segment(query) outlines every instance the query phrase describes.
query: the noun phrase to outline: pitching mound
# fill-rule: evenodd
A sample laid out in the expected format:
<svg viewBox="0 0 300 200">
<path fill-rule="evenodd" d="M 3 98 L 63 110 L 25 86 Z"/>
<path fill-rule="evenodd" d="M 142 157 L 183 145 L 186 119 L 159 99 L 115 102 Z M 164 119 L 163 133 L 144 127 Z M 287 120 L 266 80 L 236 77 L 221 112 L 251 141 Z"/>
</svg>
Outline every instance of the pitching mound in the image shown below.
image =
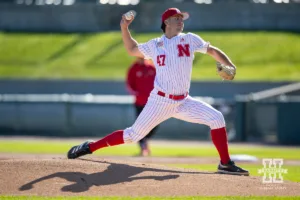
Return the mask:
<svg viewBox="0 0 300 200">
<path fill-rule="evenodd" d="M 267 196 L 291 196 L 300 195 L 300 183 L 286 182 L 282 184 L 273 184 L 271 188 L 261 183 L 261 178 L 257 177 L 249 177 L 225 175 L 221 175 L 212 173 L 165 167 L 158 165 L 120 162 L 87 157 L 89 158 L 78 160 L 68 160 L 63 158 L 41 159 L 6 159 L 0 160 L 0 195 L 28 195 L 51 196 L 224 196 L 228 195 L 235 196 L 247 196 L 252 195 Z"/>
</svg>

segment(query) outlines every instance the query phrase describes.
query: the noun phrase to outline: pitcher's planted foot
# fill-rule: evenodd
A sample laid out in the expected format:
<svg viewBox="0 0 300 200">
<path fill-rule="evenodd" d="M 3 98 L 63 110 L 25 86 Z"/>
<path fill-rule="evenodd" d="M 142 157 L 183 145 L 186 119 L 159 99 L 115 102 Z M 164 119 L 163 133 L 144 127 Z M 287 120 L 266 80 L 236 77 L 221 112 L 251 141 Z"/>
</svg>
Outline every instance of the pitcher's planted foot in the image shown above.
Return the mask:
<svg viewBox="0 0 300 200">
<path fill-rule="evenodd" d="M 248 171 L 237 166 L 236 166 L 234 162 L 230 160 L 227 164 L 223 164 L 220 162 L 218 166 L 218 173 L 225 174 L 238 175 L 249 176 L 249 171 Z"/>
</svg>

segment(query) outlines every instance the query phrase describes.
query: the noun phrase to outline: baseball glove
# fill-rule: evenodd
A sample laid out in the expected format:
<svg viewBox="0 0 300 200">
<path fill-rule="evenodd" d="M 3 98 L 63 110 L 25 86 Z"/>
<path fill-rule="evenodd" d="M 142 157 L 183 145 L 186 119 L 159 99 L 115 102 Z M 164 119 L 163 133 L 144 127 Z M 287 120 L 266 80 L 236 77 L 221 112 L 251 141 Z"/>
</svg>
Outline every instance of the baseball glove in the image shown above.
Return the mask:
<svg viewBox="0 0 300 200">
<path fill-rule="evenodd" d="M 217 62 L 216 64 L 217 70 L 217 72 L 222 79 L 225 80 L 233 80 L 235 76 L 236 72 L 236 69 L 234 67 L 225 65 L 220 63 L 221 62 Z"/>
</svg>

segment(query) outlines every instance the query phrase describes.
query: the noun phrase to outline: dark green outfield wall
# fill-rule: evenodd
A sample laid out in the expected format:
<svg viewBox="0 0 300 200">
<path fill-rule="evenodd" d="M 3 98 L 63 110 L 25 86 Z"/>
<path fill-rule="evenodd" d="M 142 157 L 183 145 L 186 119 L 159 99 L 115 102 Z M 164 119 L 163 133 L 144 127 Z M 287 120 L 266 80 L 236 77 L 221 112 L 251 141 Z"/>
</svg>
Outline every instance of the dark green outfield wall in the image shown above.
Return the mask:
<svg viewBox="0 0 300 200">
<path fill-rule="evenodd" d="M 190 13 L 191 17 L 185 24 L 185 30 L 279 30 L 300 31 L 300 24 L 297 19 L 300 19 L 300 4 L 277 4 L 273 3 L 267 4 L 257 4 L 244 2 L 234 3 L 227 2 L 210 4 L 211 5 L 190 3 L 141 3 L 135 6 L 97 5 L 93 3 L 77 4 L 69 6 L 53 6 L 19 5 L 0 3 L 0 30 L 13 31 L 19 31 L 58 32 L 94 32 L 112 30 L 119 30 L 119 24 L 121 15 L 131 9 L 137 10 L 138 16 L 132 25 L 132 28 L 137 31 L 154 32 L 160 31 L 161 22 L 160 17 L 163 11 L 170 7 L 177 7 Z"/>
</svg>

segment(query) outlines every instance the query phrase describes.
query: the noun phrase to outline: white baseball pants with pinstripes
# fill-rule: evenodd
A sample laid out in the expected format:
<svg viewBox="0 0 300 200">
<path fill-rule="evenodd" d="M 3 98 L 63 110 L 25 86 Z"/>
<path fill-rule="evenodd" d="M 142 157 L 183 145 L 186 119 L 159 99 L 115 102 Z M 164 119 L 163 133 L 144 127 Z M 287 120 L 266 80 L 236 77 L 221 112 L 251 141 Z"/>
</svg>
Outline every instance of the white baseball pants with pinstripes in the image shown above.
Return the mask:
<svg viewBox="0 0 300 200">
<path fill-rule="evenodd" d="M 174 100 L 164 97 L 157 95 L 157 91 L 154 89 L 149 96 L 148 101 L 146 105 L 141 113 L 136 120 L 134 124 L 130 127 L 125 129 L 123 137 L 125 143 L 137 142 L 146 136 L 155 126 L 172 117 L 189 122 L 195 123 L 204 124 L 208 126 L 212 129 L 216 129 L 220 128 L 225 127 L 225 121 L 222 113 L 215 109 L 207 103 L 197 100 L 189 96 L 182 100 Z"/>
</svg>

